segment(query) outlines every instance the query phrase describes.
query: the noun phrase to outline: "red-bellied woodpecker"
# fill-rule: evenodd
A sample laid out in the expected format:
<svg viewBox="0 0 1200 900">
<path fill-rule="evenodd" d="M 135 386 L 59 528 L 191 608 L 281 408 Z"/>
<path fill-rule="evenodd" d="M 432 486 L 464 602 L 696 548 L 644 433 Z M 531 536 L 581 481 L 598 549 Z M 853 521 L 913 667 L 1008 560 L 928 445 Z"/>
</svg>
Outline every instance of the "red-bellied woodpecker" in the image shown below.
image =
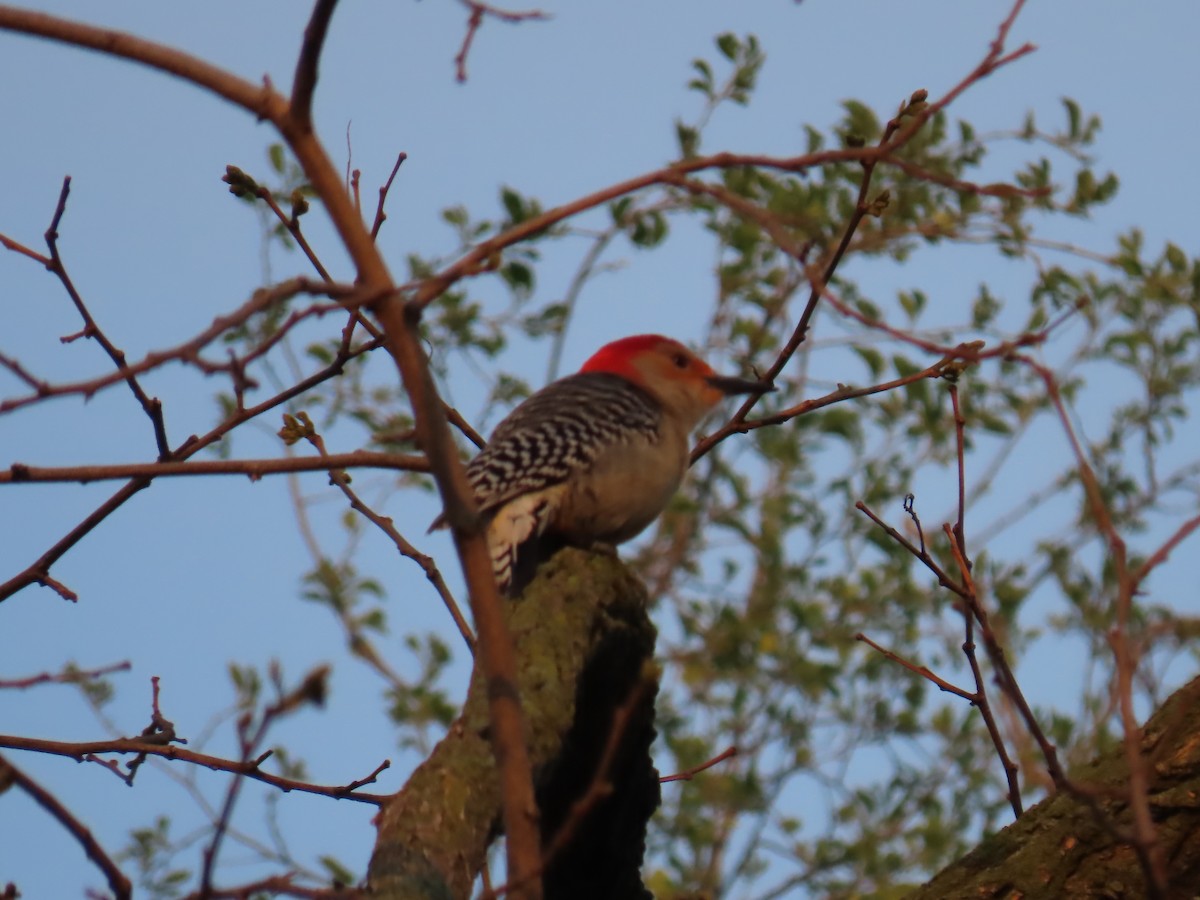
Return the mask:
<svg viewBox="0 0 1200 900">
<path fill-rule="evenodd" d="M 499 588 L 504 592 L 531 575 L 527 550 L 539 538 L 582 547 L 619 544 L 641 533 L 664 509 L 687 471 L 691 430 L 726 395 L 766 392 L 772 388 L 764 383 L 720 376 L 681 343 L 658 335 L 637 335 L 607 344 L 586 361 L 579 373 L 557 380 L 529 397 L 497 426 L 487 446 L 468 464 L 467 475 L 482 514 L 487 518 L 487 539 Z"/>
</svg>

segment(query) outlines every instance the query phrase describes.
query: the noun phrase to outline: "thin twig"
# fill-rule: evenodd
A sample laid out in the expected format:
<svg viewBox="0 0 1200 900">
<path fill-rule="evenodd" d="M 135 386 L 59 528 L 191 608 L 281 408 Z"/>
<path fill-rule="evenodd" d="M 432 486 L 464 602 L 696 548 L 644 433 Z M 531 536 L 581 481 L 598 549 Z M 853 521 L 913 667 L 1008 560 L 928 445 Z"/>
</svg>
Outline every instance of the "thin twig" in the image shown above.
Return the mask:
<svg viewBox="0 0 1200 900">
<path fill-rule="evenodd" d="M 72 601 L 77 599 L 76 594 L 50 576 L 50 568 L 78 542 L 132 497 L 152 483 L 152 478 L 140 477 L 132 480 L 105 501 L 25 569 L 0 585 L 0 603 L 30 584 L 39 584 L 53 589 L 65 599 Z M 283 404 L 342 372 L 350 360 L 381 345 L 383 341 L 375 341 L 355 349 L 339 353 L 331 363 L 314 374 L 254 407 L 241 409 L 200 438 L 187 440 L 173 451 L 173 460 L 180 463 L 221 439 L 236 427 Z"/>
<path fill-rule="evenodd" d="M 738 752 L 737 746 L 730 746 L 719 754 L 704 762 L 681 772 L 659 778 L 660 784 L 678 781 L 690 781 L 698 774 L 711 768 L 720 763 L 737 756 Z"/>
<path fill-rule="evenodd" d="M 332 277 L 311 246 L 303 232 L 298 215 L 288 215 L 279 205 L 270 189 L 260 185 L 255 195 L 259 199 L 263 200 L 296 242 L 319 275 L 326 283 L 333 283 Z"/>
<path fill-rule="evenodd" d="M 320 471 L 330 469 L 372 468 L 426 473 L 430 471 L 429 462 L 421 456 L 361 450 L 328 456 L 327 459 L 307 457 L 292 457 L 273 459 L 214 460 L 51 467 L 40 467 L 14 463 L 6 470 L 0 470 L 0 484 L 72 482 L 85 483 L 117 479 L 215 475 L 243 475 L 255 482 L 268 475 Z"/>
<path fill-rule="evenodd" d="M 717 431 L 701 439 L 691 451 L 691 464 L 693 465 L 718 443 L 730 435 L 747 433 L 764 427 L 778 425 L 819 409 L 845 401 L 890 391 L 927 379 L 942 377 L 949 360 L 943 359 L 926 369 L 888 381 L 862 388 L 853 388 L 843 385 L 824 396 L 807 400 L 786 409 L 751 420 L 732 418 Z"/>
<path fill-rule="evenodd" d="M 60 281 L 73 303 L 84 323 L 84 330 L 71 337 L 62 339 L 65 344 L 80 336 L 95 340 L 107 354 L 151 422 L 159 459 L 166 459 L 170 451 L 161 403 L 158 398 L 150 398 L 143 389 L 134 374 L 128 369 L 124 352 L 116 347 L 96 323 L 69 275 L 59 250 L 59 226 L 64 215 L 70 190 L 71 177 L 64 178 L 58 201 L 51 222 L 44 235 L 49 252 L 50 263 L 46 266 Z"/>
<path fill-rule="evenodd" d="M 520 12 L 504 10 L 476 0 L 461 0 L 469 10 L 467 28 L 459 50 L 454 59 L 456 78 L 459 83 L 465 83 L 467 79 L 466 62 L 475 37 L 486 16 L 508 23 L 516 23 L 532 20 L 543 20 L 549 18 L 547 14 L 539 10 Z"/>
<path fill-rule="evenodd" d="M 0 353 L 0 366 L 8 370 L 21 381 L 34 390 L 36 397 L 40 398 L 49 395 L 53 388 L 50 383 L 31 374 L 20 361 Z"/>
<path fill-rule="evenodd" d="M 474 656 L 476 645 L 475 637 L 432 557 L 420 552 L 398 532 L 391 517 L 382 516 L 367 505 L 351 487 L 345 472 L 333 462 L 334 457 L 326 451 L 323 438 L 312 429 L 305 437 L 317 451 L 322 461 L 326 462 L 331 482 L 344 494 L 353 509 L 366 518 L 387 535 L 401 554 L 417 563 L 442 600 L 470 651 Z"/>
<path fill-rule="evenodd" d="M 68 830 L 80 845 L 89 859 L 93 861 L 103 873 L 117 900 L 128 900 L 132 895 L 132 886 L 130 882 L 96 840 L 89 829 L 84 825 L 52 794 L 4 758 L 0 756 L 0 782 L 16 784 L 32 799 Z"/>
<path fill-rule="evenodd" d="M 379 196 L 375 218 L 370 233 L 372 240 L 376 239 L 383 224 L 386 220 L 385 203 L 393 182 L 402 164 L 407 158 L 407 153 L 400 152 L 388 178 L 384 184 L 379 190 Z"/>
<path fill-rule="evenodd" d="M 965 513 L 966 478 L 965 471 L 965 421 L 959 399 L 957 384 L 951 382 L 948 392 L 951 399 L 955 429 L 958 484 L 957 518 L 953 530 L 954 538 L 965 558 L 966 554 L 965 527 L 964 523 Z"/>
<path fill-rule="evenodd" d="M 1029 366 L 1042 380 L 1074 455 L 1094 526 L 1107 545 L 1117 587 L 1115 610 L 1116 624 L 1108 636 L 1114 657 L 1116 694 L 1122 722 L 1125 757 L 1129 770 L 1128 800 L 1133 820 L 1132 844 L 1146 878 L 1151 900 L 1159 900 L 1167 896 L 1169 889 L 1166 859 L 1155 828 L 1149 797 L 1150 777 L 1142 751 L 1143 735 L 1133 702 L 1133 683 L 1138 664 L 1137 654 L 1128 633 L 1135 593 L 1138 585 L 1136 575 L 1129 568 L 1126 544 L 1115 526 L 1097 477 L 1077 437 L 1053 372 L 1027 356 L 1018 356 L 1019 361 Z M 1180 540 L 1186 535 L 1182 529 L 1176 533 Z"/>
<path fill-rule="evenodd" d="M 32 394 L 0 401 L 0 413 L 6 413 L 32 404 L 51 396 L 82 395 L 89 398 L 105 387 L 174 361 L 190 363 L 208 374 L 230 371 L 235 367 L 229 363 L 214 363 L 200 358 L 201 351 L 228 331 L 241 325 L 254 316 L 301 294 L 328 296 L 338 302 L 331 304 L 318 304 L 296 313 L 273 336 L 237 363 L 244 368 L 246 362 L 261 355 L 281 339 L 293 325 L 308 317 L 320 317 L 330 312 L 371 303 L 378 299 L 378 293 L 350 286 L 316 282 L 303 278 L 295 278 L 266 289 L 260 289 L 240 307 L 231 313 L 216 317 L 210 325 L 187 341 L 174 347 L 149 353 L 137 362 L 125 365 L 118 371 L 87 380 L 53 385 L 43 385 Z"/>
<path fill-rule="evenodd" d="M 865 643 L 883 656 L 936 685 L 941 691 L 954 694 L 968 701 L 973 705 L 977 705 L 979 701 L 978 695 L 957 686 L 947 681 L 934 673 L 927 666 L 919 666 L 891 651 L 859 632 L 854 635 L 855 640 Z"/>
<path fill-rule="evenodd" d="M 1019 768 L 1009 755 L 987 693 L 985 680 L 978 660 L 974 638 L 975 619 L 965 607 L 962 611 L 964 626 L 964 638 L 962 649 L 971 671 L 981 703 L 978 705 L 990 738 L 1001 762 L 1008 786 L 1008 799 L 1015 817 L 1019 818 L 1024 811 L 1019 779 Z"/>
<path fill-rule="evenodd" d="M 189 763 L 215 771 L 222 771 L 253 779 L 287 792 L 293 791 L 378 805 L 386 801 L 390 795 L 357 792 L 357 787 L 374 782 L 376 776 L 391 764 L 386 759 L 371 775 L 342 786 L 316 784 L 287 778 L 264 771 L 253 761 L 230 760 L 194 751 L 175 744 L 152 743 L 142 738 L 123 738 L 83 742 L 67 742 L 0 734 L 0 747 L 17 750 L 41 753 L 84 761 L 89 757 L 105 754 L 152 756 Z M 119 773 L 124 781 L 125 774 Z"/>
<path fill-rule="evenodd" d="M 252 712 L 246 711 L 238 718 L 238 736 L 241 752 L 241 769 L 256 769 L 273 751 L 258 754 L 258 749 L 264 741 L 268 731 L 276 720 L 306 705 L 323 703 L 326 690 L 325 682 L 329 671 L 328 666 L 322 666 L 311 671 L 294 690 L 284 693 L 281 688 L 278 699 L 263 711 L 257 726 L 251 732 Z M 246 771 L 237 771 L 229 786 L 210 840 L 203 852 L 199 895 L 204 900 L 213 897 L 212 881 L 220 848 L 224 837 L 229 828 L 234 807 L 248 774 Z M 156 693 L 155 714 L 158 718 Z"/>
<path fill-rule="evenodd" d="M 980 632 L 989 661 L 996 672 L 997 681 L 1001 689 L 1015 705 L 1023 720 L 1027 729 L 1041 750 L 1049 773 L 1057 789 L 1068 787 L 1068 780 L 1057 755 L 1057 749 L 1045 734 L 1019 685 L 1003 650 L 990 624 L 988 615 L 979 600 L 971 573 L 971 566 L 955 539 L 952 526 L 944 522 L 943 529 L 949 543 L 949 548 L 959 569 L 964 597 L 968 610 L 980 627 Z"/>
<path fill-rule="evenodd" d="M 318 75 L 319 59 L 327 35 L 329 23 L 338 0 L 317 0 L 305 30 L 303 43 L 298 57 L 288 115 L 298 128 L 311 131 L 312 127 L 311 107 Z"/>
<path fill-rule="evenodd" d="M 67 684 L 76 684 L 118 672 L 129 671 L 132 666 L 128 660 L 90 670 L 81 670 L 70 667 L 58 673 L 51 673 L 47 672 L 32 676 L 16 679 L 0 679 L 0 689 L 27 689 L 35 686 L 52 683 Z"/>
<path fill-rule="evenodd" d="M 940 585 L 960 597 L 967 635 L 963 647 L 974 677 L 976 688 L 974 695 L 970 698 L 980 711 L 1005 773 L 1009 788 L 1009 800 L 1015 816 L 1019 817 L 1023 811 L 1016 766 L 1009 756 L 988 699 L 984 681 L 974 652 L 973 621 L 978 618 L 985 633 L 985 645 L 996 669 L 1008 672 L 1018 706 L 1028 709 L 1004 659 L 1004 655 L 988 625 L 986 615 L 975 596 L 969 568 L 956 543 L 949 525 L 944 527 L 951 540 L 951 549 L 959 562 L 962 581 L 956 581 L 938 565 L 926 549 L 923 532 L 918 528 L 921 544 L 920 549 L 886 523 L 860 500 L 855 507 L 867 516 L 936 576 Z M 1036 730 L 1047 757 L 1048 766 L 1062 777 L 1054 750 L 1033 719 L 1031 731 Z M 914 515 L 906 498 L 905 510 Z M 1003 690 L 1007 682 L 1002 676 L 1000 680 Z"/>
<path fill-rule="evenodd" d="M 0 245 L 11 251 L 25 256 L 47 268 L 51 267 L 51 262 L 49 258 L 37 252 L 15 240 L 1 233 L 0 234 Z"/>
<path fill-rule="evenodd" d="M 1200 516 L 1195 516 L 1182 524 L 1145 562 L 1133 575 L 1133 583 L 1138 586 L 1145 580 L 1156 567 L 1166 562 L 1170 554 L 1200 526 Z"/>
</svg>

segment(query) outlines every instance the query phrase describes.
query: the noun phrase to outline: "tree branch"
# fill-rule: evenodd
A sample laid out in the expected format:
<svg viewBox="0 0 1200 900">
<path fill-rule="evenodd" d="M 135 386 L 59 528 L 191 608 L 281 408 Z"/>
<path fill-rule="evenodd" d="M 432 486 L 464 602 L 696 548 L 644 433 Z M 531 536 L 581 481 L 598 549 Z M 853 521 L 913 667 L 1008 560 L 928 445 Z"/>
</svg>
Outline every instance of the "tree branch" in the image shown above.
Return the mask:
<svg viewBox="0 0 1200 900">
<path fill-rule="evenodd" d="M 94 862 L 104 874 L 109 886 L 117 900 L 128 900 L 132 895 L 132 886 L 130 882 L 96 840 L 89 829 L 84 825 L 54 796 L 4 758 L 0 756 L 0 784 L 16 784 L 65 828 L 81 846 L 88 858 Z"/>
<path fill-rule="evenodd" d="M 201 753 L 173 744 L 154 743 L 138 738 L 124 738 L 84 742 L 67 742 L 0 734 L 0 747 L 11 749 L 66 757 L 82 762 L 94 757 L 91 761 L 100 762 L 99 755 L 106 754 L 153 756 L 190 763 L 215 771 L 222 771 L 256 780 L 288 792 L 294 791 L 378 805 L 386 801 L 389 795 L 357 792 L 360 786 L 374 782 L 376 776 L 391 765 L 387 760 L 369 776 L 341 786 L 333 785 L 326 786 L 287 778 L 264 771 L 257 760 L 236 761 Z"/>
<path fill-rule="evenodd" d="M 327 35 L 329 23 L 338 0 L 317 0 L 304 34 L 304 39 L 297 63 L 288 114 L 298 128 L 312 130 L 311 106 L 318 76 L 319 58 Z"/>
<path fill-rule="evenodd" d="M 40 467 L 14 463 L 6 470 L 0 470 L 0 484 L 72 482 L 89 483 L 102 480 L 211 475 L 244 475 L 254 482 L 268 475 L 356 468 L 371 468 L 417 472 L 430 472 L 430 463 L 422 456 L 409 455 L 361 450 L 323 457 L 291 457 L 271 459 L 216 460 L 49 467 Z"/>
</svg>

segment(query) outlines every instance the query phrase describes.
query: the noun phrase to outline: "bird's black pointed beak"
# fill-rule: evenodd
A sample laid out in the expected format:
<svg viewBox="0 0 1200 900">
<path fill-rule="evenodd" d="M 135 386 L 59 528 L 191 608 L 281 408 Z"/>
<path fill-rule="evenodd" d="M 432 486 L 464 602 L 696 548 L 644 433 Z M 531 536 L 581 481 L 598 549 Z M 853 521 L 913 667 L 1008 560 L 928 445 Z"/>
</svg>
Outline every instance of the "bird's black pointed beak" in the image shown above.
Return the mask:
<svg viewBox="0 0 1200 900">
<path fill-rule="evenodd" d="M 727 395 L 754 394 L 761 394 L 774 391 L 775 387 L 769 383 L 717 375 L 707 377 L 708 384 Z"/>
</svg>

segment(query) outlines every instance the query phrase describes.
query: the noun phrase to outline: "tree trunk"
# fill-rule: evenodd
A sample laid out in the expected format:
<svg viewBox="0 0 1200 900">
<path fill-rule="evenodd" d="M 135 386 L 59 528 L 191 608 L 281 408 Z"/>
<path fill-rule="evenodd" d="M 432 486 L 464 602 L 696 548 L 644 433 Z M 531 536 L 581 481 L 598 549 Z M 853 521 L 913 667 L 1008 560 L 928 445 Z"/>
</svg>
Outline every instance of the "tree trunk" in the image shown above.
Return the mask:
<svg viewBox="0 0 1200 900">
<path fill-rule="evenodd" d="M 518 650 L 518 685 L 524 710 L 542 827 L 546 900 L 649 897 L 640 878 L 646 823 L 659 803 L 659 782 L 650 757 L 657 678 L 652 662 L 656 633 L 646 614 L 646 589 L 615 558 L 566 549 L 548 563 L 518 599 L 506 602 L 505 616 Z M 478 669 L 473 675 L 463 712 L 444 738 L 379 814 L 377 841 L 368 871 L 372 897 L 466 899 L 500 827 L 500 787 L 488 731 L 487 697 Z"/>
<path fill-rule="evenodd" d="M 1128 767 L 1120 745 L 1070 776 L 1072 781 L 1096 792 L 1094 805 L 1065 792 L 1047 798 L 912 894 L 906 900 L 946 900 L 990 898 L 1105 898 L 1109 900 L 1142 900 L 1151 895 L 1133 847 L 1113 833 L 1130 834 L 1132 829 L 1130 812 L 1120 794 L 1128 790 Z M 1150 778 L 1151 809 L 1157 833 L 1169 869 L 1172 900 L 1193 900 L 1200 895 L 1200 681 L 1198 677 L 1171 696 L 1144 726 L 1143 754 Z"/>
</svg>

